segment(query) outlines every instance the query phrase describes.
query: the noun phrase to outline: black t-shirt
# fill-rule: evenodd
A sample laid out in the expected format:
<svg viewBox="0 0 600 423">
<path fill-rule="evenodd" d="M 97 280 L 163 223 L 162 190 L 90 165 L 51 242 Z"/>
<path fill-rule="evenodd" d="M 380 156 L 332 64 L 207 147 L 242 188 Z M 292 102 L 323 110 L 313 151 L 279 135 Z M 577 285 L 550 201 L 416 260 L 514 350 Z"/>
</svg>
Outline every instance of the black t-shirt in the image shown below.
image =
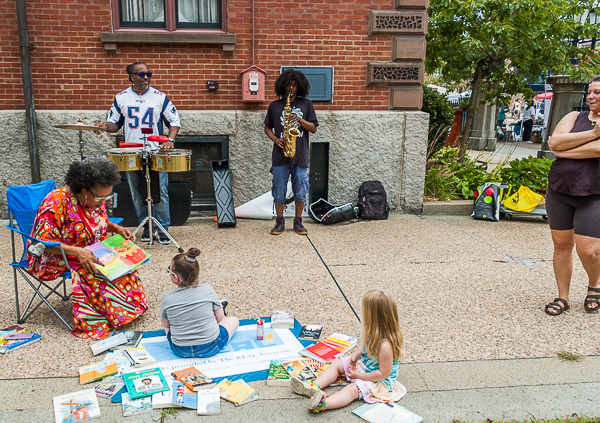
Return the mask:
<svg viewBox="0 0 600 423">
<path fill-rule="evenodd" d="M 283 149 L 274 143 L 272 153 L 272 166 L 289 165 L 296 165 L 304 167 L 308 167 L 309 163 L 309 132 L 297 122 L 296 127 L 301 133 L 296 139 L 296 152 L 294 158 L 286 158 L 283 154 Z M 284 120 L 286 99 L 280 99 L 270 103 L 264 123 L 273 130 L 274 134 L 279 138 L 285 138 L 283 134 Z M 298 97 L 290 104 L 292 114 L 296 114 L 299 117 L 318 126 L 316 114 L 312 103 L 309 99 Z"/>
</svg>

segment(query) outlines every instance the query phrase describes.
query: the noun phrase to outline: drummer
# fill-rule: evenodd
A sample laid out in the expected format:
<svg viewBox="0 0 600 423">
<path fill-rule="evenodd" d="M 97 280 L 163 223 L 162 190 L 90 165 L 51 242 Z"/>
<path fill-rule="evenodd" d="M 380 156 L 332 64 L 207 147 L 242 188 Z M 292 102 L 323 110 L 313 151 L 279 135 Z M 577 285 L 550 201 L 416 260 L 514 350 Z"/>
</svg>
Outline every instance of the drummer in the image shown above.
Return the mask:
<svg viewBox="0 0 600 423">
<path fill-rule="evenodd" d="M 143 136 L 156 135 L 163 135 L 163 123 L 168 129 L 168 141 L 161 145 L 157 142 L 147 141 L 150 148 L 154 150 L 159 148 L 168 149 L 174 148 L 174 142 L 180 128 L 180 119 L 176 108 L 166 94 L 150 86 L 152 74 L 144 62 L 136 61 L 125 68 L 133 85 L 115 96 L 106 123 L 99 123 L 95 125 L 105 128 L 108 132 L 113 133 L 123 128 L 125 143 L 143 143 Z M 142 170 L 126 172 L 134 206 L 140 223 L 147 217 L 147 205 L 145 201 L 145 180 Z M 160 203 L 153 205 L 153 215 L 168 232 L 170 221 L 168 187 L 168 173 L 159 171 Z M 145 223 L 141 241 L 150 241 L 151 236 L 156 237 L 161 244 L 170 244 L 170 239 L 158 229 L 152 235 Z M 142 134 L 142 127 L 151 129 L 152 133 Z"/>
</svg>

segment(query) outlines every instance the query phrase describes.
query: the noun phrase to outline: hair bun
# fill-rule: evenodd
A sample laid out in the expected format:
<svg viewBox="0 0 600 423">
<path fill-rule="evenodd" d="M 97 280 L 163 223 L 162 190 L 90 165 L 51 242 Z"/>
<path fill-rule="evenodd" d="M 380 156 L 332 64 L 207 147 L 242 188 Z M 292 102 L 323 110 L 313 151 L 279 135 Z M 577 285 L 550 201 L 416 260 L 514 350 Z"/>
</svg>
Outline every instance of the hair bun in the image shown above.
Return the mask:
<svg viewBox="0 0 600 423">
<path fill-rule="evenodd" d="M 195 258 L 199 256 L 201 252 L 200 251 L 199 249 L 195 248 L 191 248 L 185 253 L 186 257 L 193 258 Z"/>
</svg>

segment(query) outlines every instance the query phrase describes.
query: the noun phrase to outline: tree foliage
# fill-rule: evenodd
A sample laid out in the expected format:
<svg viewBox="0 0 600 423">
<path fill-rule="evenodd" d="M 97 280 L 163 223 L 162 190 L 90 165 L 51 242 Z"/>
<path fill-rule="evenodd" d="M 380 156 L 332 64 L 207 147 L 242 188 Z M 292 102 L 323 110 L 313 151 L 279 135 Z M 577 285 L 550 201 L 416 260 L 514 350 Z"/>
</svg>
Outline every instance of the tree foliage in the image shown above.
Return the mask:
<svg viewBox="0 0 600 423">
<path fill-rule="evenodd" d="M 581 48 L 573 45 L 573 39 L 590 39 L 599 36 L 599 25 L 577 22 L 574 17 L 594 8 L 595 0 L 431 0 L 429 11 L 429 30 L 427 38 L 426 72 L 440 74 L 445 80 L 457 82 L 468 81 L 472 91 L 469 111 L 474 109 L 480 92 L 485 94 L 485 100 L 500 104 L 502 93 L 511 94 L 523 93 L 530 97 L 533 93 L 525 87 L 531 81 L 536 81 L 546 73 L 569 75 L 573 78 L 585 80 L 599 72 L 596 68 L 599 62 L 599 55 L 590 48 Z M 467 120 L 461 141 L 461 158 L 466 149 L 473 122 L 473 112 L 467 114 Z M 576 59 L 576 64 L 572 64 L 571 58 Z"/>
<path fill-rule="evenodd" d="M 423 105 L 421 111 L 429 113 L 428 157 L 442 148 L 448 136 L 454 117 L 454 111 L 447 97 L 441 94 L 436 90 L 423 84 Z"/>
</svg>

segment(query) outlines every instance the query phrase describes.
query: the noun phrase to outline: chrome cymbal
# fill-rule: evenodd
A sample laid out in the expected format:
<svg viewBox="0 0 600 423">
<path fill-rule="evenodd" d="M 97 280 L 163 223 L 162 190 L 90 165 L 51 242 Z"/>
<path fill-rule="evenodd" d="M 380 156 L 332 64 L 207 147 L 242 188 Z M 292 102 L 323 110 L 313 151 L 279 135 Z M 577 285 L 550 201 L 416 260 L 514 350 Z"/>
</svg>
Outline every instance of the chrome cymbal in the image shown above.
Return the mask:
<svg viewBox="0 0 600 423">
<path fill-rule="evenodd" d="M 55 128 L 64 129 L 74 130 L 91 131 L 106 131 L 106 129 L 102 127 L 99 127 L 91 125 L 87 125 L 79 123 L 75 123 L 77 124 L 64 124 L 54 125 Z"/>
</svg>

